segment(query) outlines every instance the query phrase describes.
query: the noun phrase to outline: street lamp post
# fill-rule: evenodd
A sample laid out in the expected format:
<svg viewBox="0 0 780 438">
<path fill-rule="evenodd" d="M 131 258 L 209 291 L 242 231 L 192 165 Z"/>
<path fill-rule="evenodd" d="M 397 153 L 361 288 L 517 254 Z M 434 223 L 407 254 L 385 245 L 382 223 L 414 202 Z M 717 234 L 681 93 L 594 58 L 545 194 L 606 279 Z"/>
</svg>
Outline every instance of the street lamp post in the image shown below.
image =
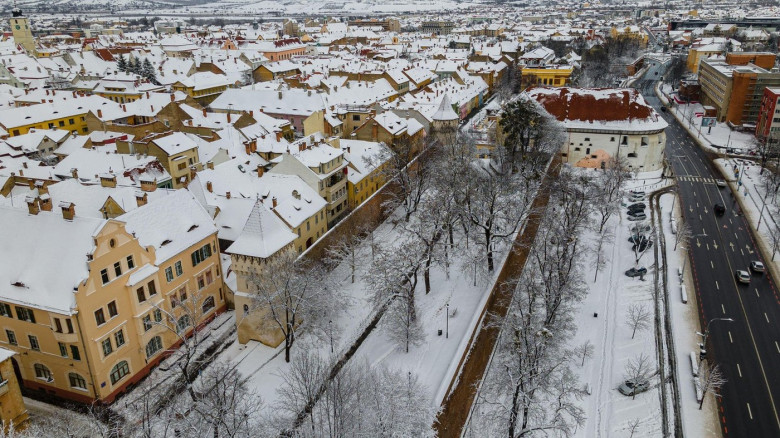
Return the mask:
<svg viewBox="0 0 780 438">
<path fill-rule="evenodd" d="M 446 306 L 446 331 L 445 338 L 448 338 L 448 328 L 449 310 L 449 303 L 447 303 Z"/>
<path fill-rule="evenodd" d="M 713 322 L 718 321 L 726 321 L 731 322 L 735 321 L 731 318 L 713 318 L 706 324 L 704 333 L 697 332 L 697 336 L 698 335 L 702 337 L 702 342 L 700 345 L 700 360 L 704 359 L 706 352 L 706 345 L 708 338 L 710 330 L 710 326 Z"/>
</svg>

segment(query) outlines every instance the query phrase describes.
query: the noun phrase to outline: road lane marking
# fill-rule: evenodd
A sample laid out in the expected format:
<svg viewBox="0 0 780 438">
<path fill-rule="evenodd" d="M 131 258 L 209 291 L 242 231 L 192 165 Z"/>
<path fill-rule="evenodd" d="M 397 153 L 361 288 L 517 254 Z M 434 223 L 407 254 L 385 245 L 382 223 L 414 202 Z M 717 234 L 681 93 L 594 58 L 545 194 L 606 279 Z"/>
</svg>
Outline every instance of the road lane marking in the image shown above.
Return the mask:
<svg viewBox="0 0 780 438">
<path fill-rule="evenodd" d="M 706 243 L 706 248 L 709 252 L 710 247 L 709 249 L 709 245 L 710 244 Z"/>
<path fill-rule="evenodd" d="M 757 288 L 754 289 L 757 296 L 757 297 L 761 297 L 760 296 L 759 292 Z"/>
<path fill-rule="evenodd" d="M 715 281 L 716 290 L 719 290 L 719 286 L 718 281 Z"/>
<path fill-rule="evenodd" d="M 749 402 L 748 404 L 747 402 L 747 407 L 749 416 L 752 421 L 753 419 L 752 412 L 750 406 Z"/>
<path fill-rule="evenodd" d="M 764 312 L 764 315 L 767 322 L 768 323 L 770 322 L 768 316 L 766 312 Z"/>
<path fill-rule="evenodd" d="M 743 377 L 741 372 L 741 368 L 739 364 L 738 363 L 736 364 L 739 377 L 741 378 Z"/>
<path fill-rule="evenodd" d="M 733 343 L 733 340 L 731 332 L 729 331 L 728 333 L 730 341 L 730 343 Z M 778 346 L 778 350 L 780 353 L 780 346 Z M 777 341 L 776 344 L 777 346 Z"/>
<path fill-rule="evenodd" d="M 724 304 L 721 305 L 722 309 L 722 313 L 724 314 L 726 313 Z"/>
<path fill-rule="evenodd" d="M 733 224 L 732 220 L 733 219 L 729 218 L 729 222 L 732 224 Z"/>
<path fill-rule="evenodd" d="M 780 343 L 779 345 L 777 341 L 775 341 L 776 348 L 778 352 L 779 354 L 780 352 Z"/>
<path fill-rule="evenodd" d="M 744 252 L 741 248 L 740 250 L 742 255 L 744 256 Z"/>
<path fill-rule="evenodd" d="M 712 261 L 711 262 L 711 266 L 714 270 L 714 265 Z"/>
</svg>

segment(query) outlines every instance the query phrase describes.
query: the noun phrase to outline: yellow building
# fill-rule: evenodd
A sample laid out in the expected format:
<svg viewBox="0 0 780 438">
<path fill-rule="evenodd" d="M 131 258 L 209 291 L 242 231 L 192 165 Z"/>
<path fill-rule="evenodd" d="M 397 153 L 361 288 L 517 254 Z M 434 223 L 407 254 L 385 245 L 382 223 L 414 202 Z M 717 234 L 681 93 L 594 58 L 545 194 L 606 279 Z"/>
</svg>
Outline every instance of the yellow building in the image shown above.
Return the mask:
<svg viewBox="0 0 780 438">
<path fill-rule="evenodd" d="M 145 138 L 133 141 L 117 141 L 117 152 L 121 154 L 133 154 L 140 153 L 155 156 L 165 169 L 171 176 L 174 188 L 186 187 L 195 175 L 196 170 L 203 168 L 199 158 L 197 143 L 182 132 L 169 132 L 158 135 L 152 135 Z"/>
<path fill-rule="evenodd" d="M 130 385 L 135 384 L 180 343 L 181 338 L 224 308 L 223 283 L 217 247 L 216 230 L 209 216 L 188 191 L 179 191 L 114 219 L 108 220 L 77 216 L 75 204 L 61 201 L 57 212 L 40 197 L 28 197 L 28 211 L 0 208 L 0 237 L 5 249 L 0 255 L 0 263 L 7 268 L 0 273 L 1 281 L 10 286 L 0 291 L 0 313 L 4 331 L 0 335 L 0 345 L 18 353 L 18 368 L 24 387 L 51 395 L 86 403 L 98 400 L 110 403 Z"/>
<path fill-rule="evenodd" d="M 89 133 L 86 118 L 88 112 L 93 111 L 101 114 L 108 111 L 121 112 L 120 105 L 99 96 L 84 96 L 53 103 L 42 103 L 25 107 L 8 109 L 0 111 L 0 126 L 9 133 L 9 136 L 16 136 L 28 133 L 30 129 L 61 129 L 79 133 Z"/>
<path fill-rule="evenodd" d="M 223 92 L 227 89 L 230 83 L 226 76 L 216 74 L 209 72 L 198 72 L 182 80 L 176 82 L 171 86 L 174 91 L 180 91 L 192 97 L 202 106 L 207 106 Z"/>
<path fill-rule="evenodd" d="M 348 163 L 347 186 L 348 201 L 350 209 L 355 209 L 384 185 L 387 179 L 389 163 L 392 152 L 384 143 L 356 140 L 340 140 L 338 145 L 344 153 L 344 158 Z"/>
<path fill-rule="evenodd" d="M 0 421 L 3 425 L 6 433 L 12 426 L 17 430 L 28 420 L 28 413 L 21 392 L 14 368 L 15 359 L 13 357 L 17 354 L 13 351 L 0 347 Z"/>
<path fill-rule="evenodd" d="M 569 79 L 573 71 L 573 67 L 566 65 L 564 66 L 556 66 L 533 68 L 522 68 L 522 82 L 524 86 L 538 85 L 560 87 L 567 86 L 570 80 Z"/>
<path fill-rule="evenodd" d="M 643 47 L 647 45 L 648 39 L 648 35 L 644 32 L 640 26 L 635 25 L 631 25 L 620 28 L 616 27 L 612 27 L 610 31 L 610 36 L 613 38 L 627 38 L 637 40 Z"/>
</svg>

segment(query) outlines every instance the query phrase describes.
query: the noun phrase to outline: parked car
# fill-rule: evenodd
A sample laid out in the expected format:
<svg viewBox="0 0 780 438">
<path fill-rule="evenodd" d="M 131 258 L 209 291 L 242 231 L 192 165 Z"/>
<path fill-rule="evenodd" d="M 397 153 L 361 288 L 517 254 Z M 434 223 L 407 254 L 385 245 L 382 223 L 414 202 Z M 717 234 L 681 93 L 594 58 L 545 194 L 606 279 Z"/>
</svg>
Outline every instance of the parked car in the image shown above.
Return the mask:
<svg viewBox="0 0 780 438">
<path fill-rule="evenodd" d="M 628 238 L 628 241 L 633 244 L 638 243 L 639 243 L 650 240 L 648 236 L 642 235 L 634 234 Z"/>
<path fill-rule="evenodd" d="M 653 242 L 650 240 L 643 240 L 638 243 L 635 243 L 632 248 L 635 251 L 642 252 L 651 247 Z"/>
<path fill-rule="evenodd" d="M 646 192 L 642 190 L 630 190 L 629 193 L 631 195 L 640 195 L 645 196 L 646 194 Z"/>
<path fill-rule="evenodd" d="M 651 231 L 652 228 L 650 224 L 646 223 L 637 223 L 639 224 L 634 224 L 630 226 L 629 230 L 633 233 L 643 233 Z"/>
<path fill-rule="evenodd" d="M 636 277 L 646 275 L 647 271 L 647 268 L 643 267 L 636 267 L 630 269 L 625 272 L 625 275 L 629 277 Z"/>
<path fill-rule="evenodd" d="M 751 261 L 750 265 L 750 269 L 754 272 L 758 273 L 762 273 L 765 271 L 765 267 L 763 263 L 759 261 Z"/>
<path fill-rule="evenodd" d="M 723 215 L 725 212 L 725 207 L 723 204 L 717 203 L 715 205 L 714 203 L 713 209 L 716 215 Z"/>
<path fill-rule="evenodd" d="M 647 217 L 644 212 L 638 212 L 635 214 L 628 213 L 627 218 L 630 221 L 638 221 L 647 219 Z"/>
<path fill-rule="evenodd" d="M 645 200 L 645 196 L 646 195 L 642 194 L 633 193 L 628 196 L 628 200 L 631 202 L 636 202 L 643 201 Z"/>
<path fill-rule="evenodd" d="M 716 185 L 720 188 L 722 188 L 727 187 L 727 183 L 725 180 L 719 179 L 717 180 L 716 181 Z"/>
<path fill-rule="evenodd" d="M 668 109 L 664 106 L 660 106 L 662 107 L 660 108 L 662 112 L 666 112 L 667 110 Z"/>
<path fill-rule="evenodd" d="M 644 209 L 646 208 L 646 204 L 642 202 L 636 202 L 638 203 L 634 203 L 627 206 L 629 210 L 630 209 Z"/>
<path fill-rule="evenodd" d="M 618 387 L 618 391 L 622 394 L 626 396 L 633 396 L 640 393 L 647 391 L 649 388 L 649 381 L 638 381 L 631 379 L 625 381 Z"/>
<path fill-rule="evenodd" d="M 640 213 L 644 213 L 645 209 L 640 207 L 635 207 L 637 208 L 628 208 L 627 210 L 627 214 L 632 215 L 634 215 Z"/>
<path fill-rule="evenodd" d="M 741 270 L 737 270 L 735 273 L 736 280 L 741 283 L 748 284 L 750 283 L 750 275 L 747 271 Z"/>
</svg>

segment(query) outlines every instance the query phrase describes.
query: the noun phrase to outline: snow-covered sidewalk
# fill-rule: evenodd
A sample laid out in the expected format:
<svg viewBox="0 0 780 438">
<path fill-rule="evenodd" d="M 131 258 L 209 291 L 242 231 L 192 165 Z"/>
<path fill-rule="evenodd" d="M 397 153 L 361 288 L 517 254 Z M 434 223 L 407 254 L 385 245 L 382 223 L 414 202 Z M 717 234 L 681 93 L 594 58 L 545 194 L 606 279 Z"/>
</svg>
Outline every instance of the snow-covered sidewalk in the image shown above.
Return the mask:
<svg viewBox="0 0 780 438">
<path fill-rule="evenodd" d="M 682 424 L 684 436 L 689 438 L 710 437 L 720 435 L 720 430 L 714 397 L 710 396 L 706 399 L 702 410 L 700 410 L 693 381 L 693 370 L 690 355 L 693 351 L 698 358 L 698 343 L 702 340 L 695 334 L 700 330 L 699 323 L 698 307 L 690 265 L 686 260 L 688 256 L 684 244 L 679 244 L 675 252 L 674 245 L 675 236 L 671 230 L 670 216 L 674 216 L 677 223 L 682 223 L 679 206 L 679 202 L 674 201 L 675 194 L 663 194 L 660 199 L 663 233 L 666 237 L 667 266 L 666 277 L 672 326 L 677 368 L 678 387 L 680 394 Z M 681 287 L 685 286 L 688 303 L 683 303 Z M 682 283 L 679 276 L 679 271 L 683 272 Z"/>
</svg>

